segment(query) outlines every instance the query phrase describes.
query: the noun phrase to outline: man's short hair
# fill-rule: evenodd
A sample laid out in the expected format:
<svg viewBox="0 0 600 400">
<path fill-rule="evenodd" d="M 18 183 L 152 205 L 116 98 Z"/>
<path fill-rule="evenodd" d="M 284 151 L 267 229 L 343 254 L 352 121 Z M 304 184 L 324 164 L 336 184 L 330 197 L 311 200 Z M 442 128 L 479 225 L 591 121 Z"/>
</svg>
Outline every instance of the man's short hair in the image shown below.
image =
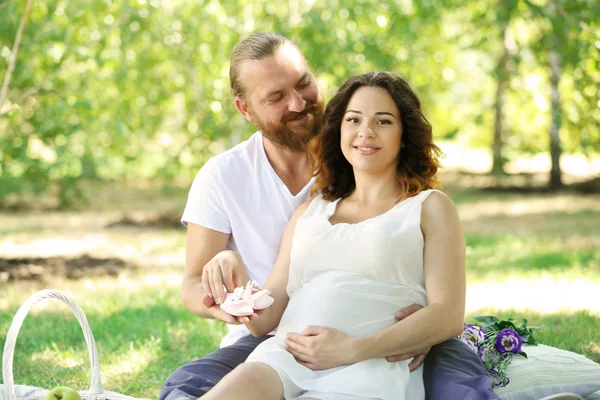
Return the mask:
<svg viewBox="0 0 600 400">
<path fill-rule="evenodd" d="M 240 72 L 240 67 L 243 61 L 250 60 L 259 60 L 274 55 L 278 49 L 287 43 L 292 44 L 287 38 L 275 33 L 261 33 L 252 34 L 238 43 L 235 47 L 232 54 L 230 62 L 230 80 L 231 92 L 234 97 L 244 98 L 245 94 L 245 89 L 239 78 Z"/>
</svg>

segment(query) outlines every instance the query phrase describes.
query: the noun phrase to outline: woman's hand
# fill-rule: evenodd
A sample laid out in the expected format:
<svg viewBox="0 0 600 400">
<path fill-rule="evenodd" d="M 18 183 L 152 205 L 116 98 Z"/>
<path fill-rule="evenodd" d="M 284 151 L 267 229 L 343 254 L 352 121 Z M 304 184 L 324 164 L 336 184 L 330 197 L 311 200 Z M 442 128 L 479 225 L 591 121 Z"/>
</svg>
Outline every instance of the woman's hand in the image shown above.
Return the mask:
<svg viewBox="0 0 600 400">
<path fill-rule="evenodd" d="M 309 326 L 301 333 L 288 333 L 287 338 L 285 342 L 288 347 L 288 351 L 292 354 L 299 363 L 312 370 L 323 370 L 357 362 L 356 358 L 356 340 L 337 329 L 319 326 Z"/>
</svg>

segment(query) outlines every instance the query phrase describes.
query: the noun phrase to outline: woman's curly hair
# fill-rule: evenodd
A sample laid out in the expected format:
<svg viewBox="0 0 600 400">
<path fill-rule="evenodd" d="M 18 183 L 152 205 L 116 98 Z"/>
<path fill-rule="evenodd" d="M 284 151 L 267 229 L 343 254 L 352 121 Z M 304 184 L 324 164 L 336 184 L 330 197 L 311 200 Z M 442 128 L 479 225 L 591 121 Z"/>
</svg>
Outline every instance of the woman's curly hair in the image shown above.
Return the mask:
<svg viewBox="0 0 600 400">
<path fill-rule="evenodd" d="M 389 72 L 373 72 L 349 78 L 344 84 L 330 101 L 325 109 L 322 128 L 317 136 L 308 145 L 309 155 L 313 163 L 316 179 L 315 183 L 311 191 L 313 195 L 320 193 L 324 199 L 331 201 L 348 196 L 355 188 L 355 182 L 353 168 L 343 155 L 340 144 L 340 129 L 349 101 L 357 89 L 364 86 L 384 88 L 390 94 L 399 110 L 402 127 L 402 147 L 398 156 L 397 171 L 402 199 L 414 196 L 421 191 L 442 186 L 436 176 L 440 164 L 439 159 L 442 154 L 440 148 L 433 143 L 432 128 L 422 112 L 420 100 L 404 79 Z"/>
</svg>

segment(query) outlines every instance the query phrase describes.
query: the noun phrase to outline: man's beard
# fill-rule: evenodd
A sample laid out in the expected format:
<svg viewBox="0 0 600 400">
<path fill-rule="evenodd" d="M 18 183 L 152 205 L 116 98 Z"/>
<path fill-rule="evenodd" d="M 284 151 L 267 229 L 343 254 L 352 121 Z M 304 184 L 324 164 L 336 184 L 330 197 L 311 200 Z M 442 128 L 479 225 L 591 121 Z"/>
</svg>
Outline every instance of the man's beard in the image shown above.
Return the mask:
<svg viewBox="0 0 600 400">
<path fill-rule="evenodd" d="M 265 137 L 278 146 L 286 149 L 305 152 L 311 139 L 315 137 L 320 130 L 323 113 L 323 100 L 320 99 L 316 102 L 307 102 L 304 110 L 300 113 L 294 112 L 290 112 L 285 115 L 279 125 L 266 123 L 259 118 L 254 112 L 250 112 L 255 123 Z M 308 114 L 310 119 L 305 124 L 290 128 L 287 124 L 288 121 L 299 119 Z"/>
</svg>

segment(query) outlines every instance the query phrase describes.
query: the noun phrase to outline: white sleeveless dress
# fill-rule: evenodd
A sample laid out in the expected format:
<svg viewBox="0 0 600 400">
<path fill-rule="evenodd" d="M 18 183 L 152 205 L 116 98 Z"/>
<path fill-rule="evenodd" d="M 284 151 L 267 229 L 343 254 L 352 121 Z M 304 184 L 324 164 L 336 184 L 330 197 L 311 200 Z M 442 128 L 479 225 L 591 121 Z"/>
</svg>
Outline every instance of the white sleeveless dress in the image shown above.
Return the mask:
<svg viewBox="0 0 600 400">
<path fill-rule="evenodd" d="M 424 282 L 423 261 L 424 242 L 420 226 L 422 203 L 433 190 L 428 190 L 400 202 L 384 214 L 355 224 L 339 223 L 332 225 L 329 221 L 340 199 L 330 203 L 319 196 L 312 201 L 303 215 L 298 219 L 293 239 L 287 292 L 290 299 L 275 336 L 259 345 L 249 357 L 246 362 L 262 362 L 275 369 L 283 382 L 286 400 L 306 397 L 341 400 L 346 399 L 418 400 L 425 398 L 421 367 L 410 374 L 408 367 L 410 360 L 390 363 L 384 358 L 372 359 L 323 371 L 313 371 L 296 362 L 294 358 L 286 349 L 284 340 L 288 332 L 301 332 L 309 325 L 319 325 L 338 329 L 353 337 L 366 336 L 396 323 L 395 314 L 399 310 L 414 303 L 426 306 L 427 300 Z"/>
</svg>

